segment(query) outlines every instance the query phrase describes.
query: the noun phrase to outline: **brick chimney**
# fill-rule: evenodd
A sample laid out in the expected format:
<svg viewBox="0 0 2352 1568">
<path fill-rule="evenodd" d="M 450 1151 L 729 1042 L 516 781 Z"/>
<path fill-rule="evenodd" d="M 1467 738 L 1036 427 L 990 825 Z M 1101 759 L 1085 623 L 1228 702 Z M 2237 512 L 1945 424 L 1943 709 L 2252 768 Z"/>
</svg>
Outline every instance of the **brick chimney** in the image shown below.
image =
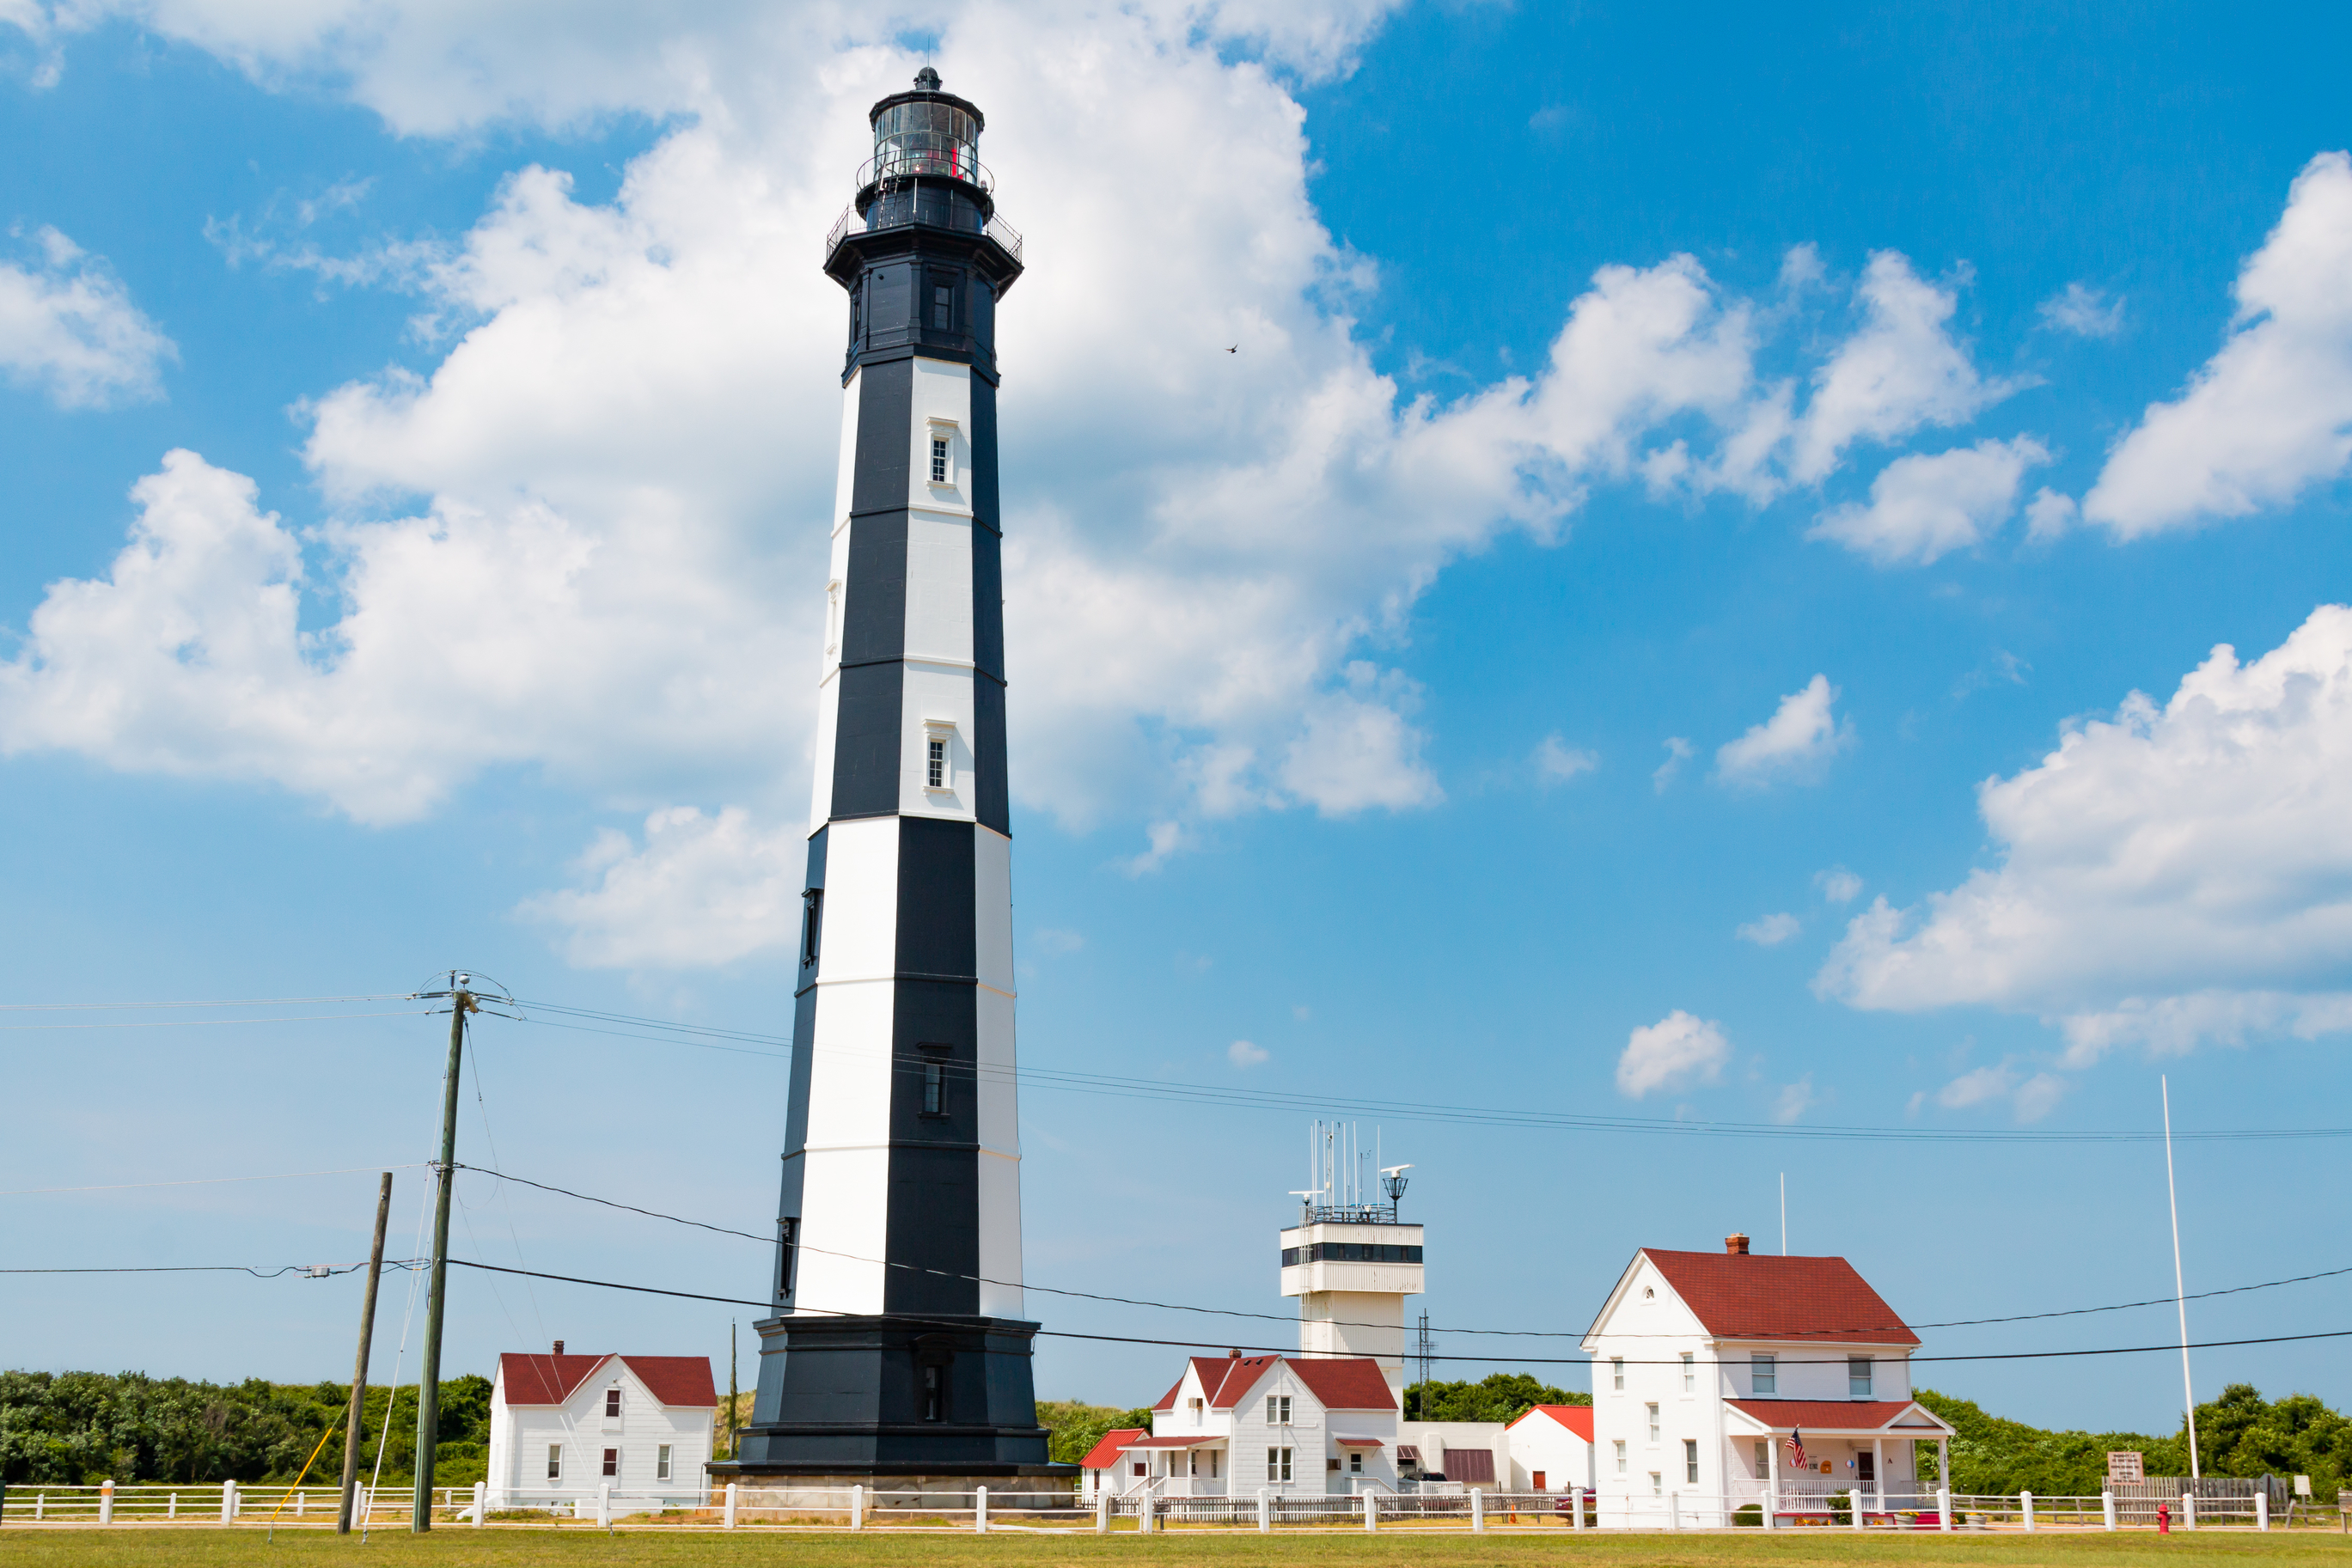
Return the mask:
<svg viewBox="0 0 2352 1568">
<path fill-rule="evenodd" d="M 1744 1233 L 1736 1233 L 1725 1239 L 1727 1255 L 1738 1256 L 1745 1256 L 1749 1254 L 1749 1237 Z"/>
<path fill-rule="evenodd" d="M 1233 1349 L 1229 1349 L 1229 1359 L 1237 1360 L 1241 1358 L 1241 1352 L 1236 1348 Z"/>
<path fill-rule="evenodd" d="M 564 1353 L 564 1342 L 559 1339 L 553 1342 L 552 1354 L 556 1356 L 562 1356 Z"/>
</svg>

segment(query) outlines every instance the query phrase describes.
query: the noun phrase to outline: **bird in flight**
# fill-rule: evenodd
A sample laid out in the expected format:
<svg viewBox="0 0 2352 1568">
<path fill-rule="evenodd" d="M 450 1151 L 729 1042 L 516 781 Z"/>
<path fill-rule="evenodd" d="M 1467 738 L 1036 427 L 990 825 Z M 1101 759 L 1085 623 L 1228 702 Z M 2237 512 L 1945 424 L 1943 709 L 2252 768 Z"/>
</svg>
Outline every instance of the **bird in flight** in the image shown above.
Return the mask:
<svg viewBox="0 0 2352 1568">
<path fill-rule="evenodd" d="M 1237 353 L 1237 344 L 1228 348 L 1228 353 Z"/>
</svg>

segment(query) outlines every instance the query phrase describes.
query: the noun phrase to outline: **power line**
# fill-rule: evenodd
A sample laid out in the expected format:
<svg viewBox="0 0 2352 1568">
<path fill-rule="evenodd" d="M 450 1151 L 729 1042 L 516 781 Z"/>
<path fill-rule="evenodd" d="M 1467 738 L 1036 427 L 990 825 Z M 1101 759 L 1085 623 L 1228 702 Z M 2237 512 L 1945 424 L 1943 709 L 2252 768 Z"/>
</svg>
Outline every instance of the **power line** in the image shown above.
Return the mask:
<svg viewBox="0 0 2352 1568">
<path fill-rule="evenodd" d="M 210 1000 L 179 1000 L 32 1004 L 0 1004 L 0 1012 L 48 1011 L 128 1010 L 151 1009 L 308 1005 L 412 1000 L 417 998 L 414 993 L 370 995 L 324 996 L 275 998 L 246 998 Z"/>
<path fill-rule="evenodd" d="M 215 1018 L 103 1023 L 66 1023 L 0 1024 L 0 1031 L 121 1030 L 186 1027 L 216 1027 L 416 1016 L 424 1016 L 439 1009 L 421 1009 L 378 1012 L 229 1019 Z"/>
<path fill-rule="evenodd" d="M 1115 1304 L 1276 1322 L 1297 1322 L 1295 1316 L 1117 1296 L 1011 1281 L 844 1253 L 796 1241 L 796 1249 L 849 1260 L 981 1283 Z M 1994 1325 L 2078 1316 L 2174 1303 L 2175 1298 L 2168 1297 L 2097 1306 L 1975 1319 L 1913 1323 L 1898 1322 L 1815 1330 L 1784 1337 L 1831 1339 L 1839 1334 Z M 459 1163 L 459 1168 L 588 1202 L 773 1247 L 775 1239 L 608 1199 L 499 1171 Z M 2205 1300 L 2352 1274 L 2350 1266 L 2291 1278 L 2195 1293 L 2186 1299 Z M 1433 1332 L 1505 1337 L 1582 1339 L 1586 1331 L 1521 1331 L 1444 1325 Z M 1682 1334 L 1628 1334 L 1616 1337 L 1688 1338 Z M 1394 1325 L 1341 1321 L 1341 1326 L 1388 1327 Z"/>
<path fill-rule="evenodd" d="M 2179 1344 L 2176 1343 L 2064 1350 L 1971 1354 L 1901 1357 L 1911 1364 L 2065 1358 L 2177 1352 Z M 773 1302 L 519 1270 L 453 1258 L 448 1261 L 461 1266 L 609 1289 L 773 1310 Z M 1038 1329 L 1037 1336 L 1196 1349 L 1224 1347 L 1296 1357 L 1310 1354 L 1285 1347 L 1255 1346 L 1232 1347 L 1229 1341 L 1192 1342 Z M 2352 1337 L 2352 1329 L 2194 1343 L 2192 1349 L 2230 1348 Z M 1511 1356 L 1440 1355 L 1435 1360 L 1490 1364 L 1592 1366 L 1592 1357 L 1543 1358 Z M 1777 1364 L 1782 1366 L 1811 1364 L 1843 1365 L 1849 1361 L 1843 1356 L 1812 1361 L 1784 1357 Z M 918 1322 L 938 1322 L 941 1326 L 969 1326 L 951 1319 L 935 1319 L 920 1313 L 889 1313 Z M 826 1309 L 795 1308 L 796 1312 L 828 1317 L 869 1315 Z M 1626 1361 L 1627 1365 L 1682 1366 L 1679 1358 L 1673 1361 Z"/>
<path fill-rule="evenodd" d="M 68 1194 L 225 1184 L 380 1171 L 385 1169 L 421 1168 L 426 1162 L 410 1162 L 403 1164 L 378 1164 L 326 1170 L 237 1176 L 228 1176 L 75 1186 L 64 1186 L 0 1191 L 0 1197 L 18 1196 Z"/>
<path fill-rule="evenodd" d="M 18 1268 L 0 1269 L 1 1275 L 116 1274 L 203 1271 L 244 1272 L 259 1279 L 274 1279 L 290 1272 L 299 1272 L 308 1278 L 323 1278 L 365 1270 L 369 1265 L 364 1261 L 350 1265 L 287 1265 L 266 1270 L 247 1266 L 229 1265 L 202 1266 L 156 1266 Z M 424 1266 L 425 1260 L 386 1260 L 384 1268 L 412 1270 Z"/>
</svg>

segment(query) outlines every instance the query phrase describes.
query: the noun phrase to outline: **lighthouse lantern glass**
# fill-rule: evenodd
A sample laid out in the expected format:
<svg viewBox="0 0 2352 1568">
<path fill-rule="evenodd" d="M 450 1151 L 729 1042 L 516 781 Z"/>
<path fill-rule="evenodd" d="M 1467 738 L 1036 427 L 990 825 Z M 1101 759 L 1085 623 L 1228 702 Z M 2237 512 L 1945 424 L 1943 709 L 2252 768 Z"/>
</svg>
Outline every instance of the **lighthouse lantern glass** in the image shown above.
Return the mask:
<svg viewBox="0 0 2352 1568">
<path fill-rule="evenodd" d="M 941 175 L 977 183 L 979 168 L 977 154 L 978 124 L 971 114 L 947 103 L 919 100 L 897 104 L 886 110 L 875 120 L 875 178 Z"/>
</svg>

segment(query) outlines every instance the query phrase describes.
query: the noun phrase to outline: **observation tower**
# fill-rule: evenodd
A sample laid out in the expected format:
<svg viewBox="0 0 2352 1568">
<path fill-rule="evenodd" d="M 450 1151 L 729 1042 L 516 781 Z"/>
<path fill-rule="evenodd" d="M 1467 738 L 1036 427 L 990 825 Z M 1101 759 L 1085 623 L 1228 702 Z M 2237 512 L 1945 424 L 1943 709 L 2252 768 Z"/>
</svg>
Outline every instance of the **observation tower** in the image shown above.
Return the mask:
<svg viewBox="0 0 2352 1568">
<path fill-rule="evenodd" d="M 1423 1227 L 1400 1221 L 1400 1208 L 1411 1165 L 1380 1167 L 1376 1153 L 1367 1159 L 1350 1125 L 1318 1123 L 1310 1138 L 1310 1187 L 1290 1194 L 1301 1201 L 1298 1220 L 1281 1231 L 1281 1293 L 1299 1299 L 1300 1350 L 1305 1356 L 1370 1356 L 1401 1400 L 1405 1379 L 1403 1299 L 1424 1289 Z"/>
<path fill-rule="evenodd" d="M 996 304 L 1023 272 L 1020 237 L 996 215 L 991 179 L 976 155 L 984 117 L 929 68 L 870 110 L 874 153 L 825 245 L 824 268 L 849 296 L 839 474 L 833 512 L 816 756 L 774 1268 L 752 1416 L 737 1462 L 713 1469 L 769 1490 L 845 1486 L 950 1493 L 1020 1476 L 1059 1476 L 1034 1410 L 1031 1350 L 1038 1325 L 1024 1316 L 996 425 Z"/>
</svg>

